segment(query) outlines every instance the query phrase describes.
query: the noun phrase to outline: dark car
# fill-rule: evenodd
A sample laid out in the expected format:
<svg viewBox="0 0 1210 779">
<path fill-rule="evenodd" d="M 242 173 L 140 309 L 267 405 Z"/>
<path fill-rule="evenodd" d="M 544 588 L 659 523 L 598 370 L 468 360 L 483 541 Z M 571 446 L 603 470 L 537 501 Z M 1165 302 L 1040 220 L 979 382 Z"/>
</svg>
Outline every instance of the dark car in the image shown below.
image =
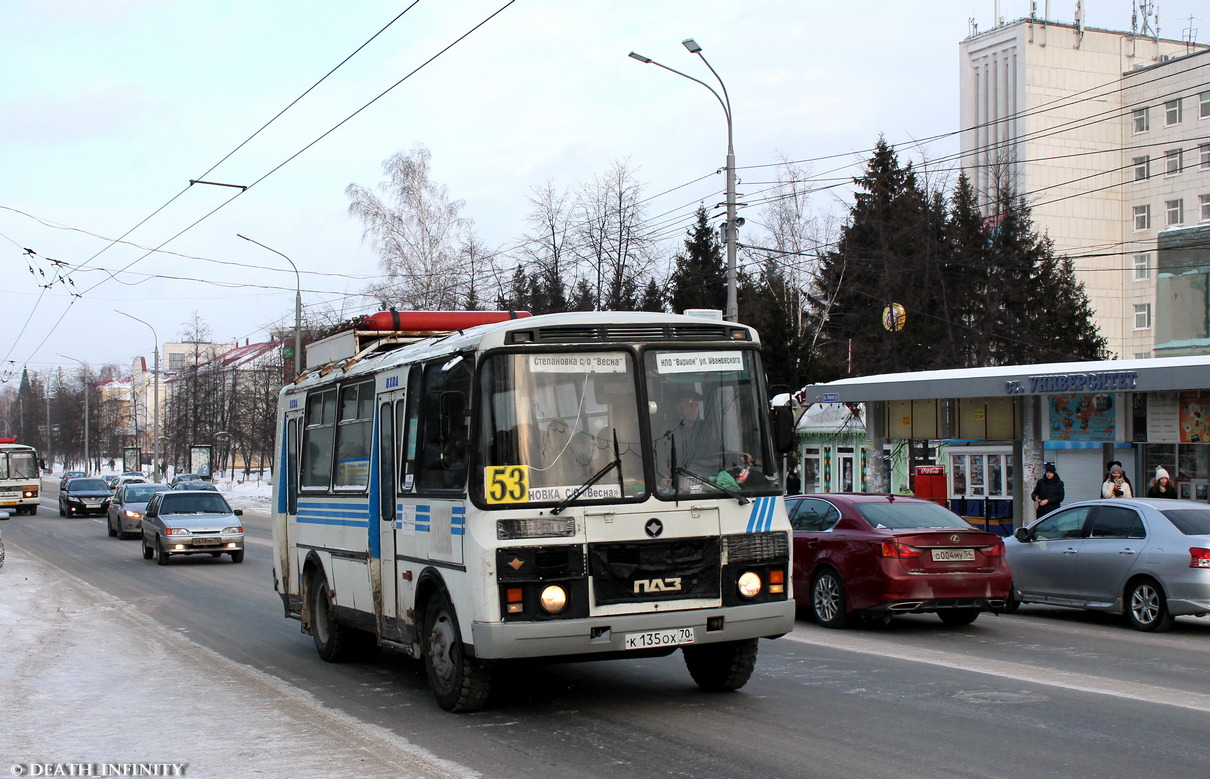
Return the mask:
<svg viewBox="0 0 1210 779">
<path fill-rule="evenodd" d="M 170 486 L 176 488 L 178 484 L 188 481 L 199 481 L 203 479 L 199 474 L 193 473 L 183 473 L 181 474 L 177 474 L 170 482 Z"/>
<path fill-rule="evenodd" d="M 184 490 L 197 490 L 218 492 L 218 488 L 213 483 L 199 480 L 190 480 L 175 483 L 170 489 L 179 491 Z"/>
<path fill-rule="evenodd" d="M 241 520 L 242 510 L 232 510 L 220 493 L 205 491 L 179 491 L 169 490 L 153 495 L 144 513 L 141 529 L 143 559 L 158 557 L 159 565 L 167 565 L 171 555 L 207 554 L 217 557 L 225 553 L 230 555 L 233 562 L 240 563 L 244 558 L 244 534 Z"/>
<path fill-rule="evenodd" d="M 1123 614 L 1130 626 L 1143 631 L 1163 631 L 1171 627 L 1176 616 L 1210 614 L 1210 506 L 1186 500 L 1164 499 L 1111 499 L 1080 502 L 1054 511 L 1018 531 L 1006 545 L 1007 558 L 1013 571 L 1014 601 L 1040 603 Z"/>
<path fill-rule="evenodd" d="M 76 477 L 70 479 L 59 494 L 58 507 L 60 516 L 106 515 L 113 493 L 102 478 Z"/>
<path fill-rule="evenodd" d="M 67 471 L 61 476 L 60 487 L 61 492 L 65 488 L 68 482 L 73 478 L 85 477 L 86 473 L 82 471 Z"/>
<path fill-rule="evenodd" d="M 946 625 L 970 625 L 983 610 L 1004 611 L 1012 580 L 1005 558 L 1003 541 L 997 534 L 974 528 L 954 513 L 928 500 L 892 495 L 830 493 L 788 497 L 786 501 L 794 536 L 793 577 L 795 601 L 824 627 L 844 627 L 856 614 L 888 619 L 894 614 L 935 612 Z"/>
</svg>

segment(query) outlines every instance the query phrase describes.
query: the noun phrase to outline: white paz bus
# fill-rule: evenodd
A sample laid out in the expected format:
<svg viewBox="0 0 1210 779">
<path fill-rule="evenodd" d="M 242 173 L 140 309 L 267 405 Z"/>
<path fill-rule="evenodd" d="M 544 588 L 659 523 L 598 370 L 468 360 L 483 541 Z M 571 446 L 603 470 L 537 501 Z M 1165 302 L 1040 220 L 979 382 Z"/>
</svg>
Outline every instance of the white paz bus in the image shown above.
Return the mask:
<svg viewBox="0 0 1210 779">
<path fill-rule="evenodd" d="M 310 354 L 328 362 L 311 368 L 280 393 L 277 448 L 281 474 L 274 482 L 274 581 L 288 617 L 299 619 L 324 660 L 339 661 L 381 644 L 424 659 L 437 702 L 451 712 L 481 708 L 500 662 L 521 658 L 631 657 L 682 652 L 692 678 L 705 690 L 733 690 L 745 685 L 754 668 L 758 641 L 791 631 L 795 612 L 790 590 L 790 536 L 755 330 L 743 325 L 672 315 L 628 312 L 567 313 L 532 317 L 505 312 L 382 313 L 361 320 L 357 330 L 321 341 Z"/>
<path fill-rule="evenodd" d="M 24 513 L 35 515 L 39 506 L 40 483 L 39 457 L 34 447 L 17 443 L 16 438 L 0 438 L 0 511 L 19 514 Z"/>
</svg>

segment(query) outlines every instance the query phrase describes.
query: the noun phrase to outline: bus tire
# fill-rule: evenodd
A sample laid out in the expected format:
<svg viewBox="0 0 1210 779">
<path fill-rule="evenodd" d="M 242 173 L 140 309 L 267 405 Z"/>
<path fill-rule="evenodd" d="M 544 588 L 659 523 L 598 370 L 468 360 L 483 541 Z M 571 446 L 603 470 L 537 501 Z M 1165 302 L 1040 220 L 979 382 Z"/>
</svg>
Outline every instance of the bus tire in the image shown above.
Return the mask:
<svg viewBox="0 0 1210 779">
<path fill-rule="evenodd" d="M 33 516 L 37 515 L 38 505 L 33 505 L 28 508 L 28 515 Z"/>
<path fill-rule="evenodd" d="M 468 656 L 461 637 L 455 612 L 445 595 L 438 593 L 431 598 L 425 611 L 424 650 L 426 669 L 429 682 L 438 703 L 444 710 L 452 712 L 471 712 L 480 709 L 486 701 L 491 687 L 491 668 L 487 663 Z"/>
<path fill-rule="evenodd" d="M 351 637 L 352 629 L 345 626 L 336 620 L 325 576 L 321 574 L 313 577 L 310 592 L 310 629 L 317 652 L 321 658 L 327 662 L 338 663 L 351 659 L 353 654 Z"/>
<path fill-rule="evenodd" d="M 754 670 L 758 651 L 758 638 L 701 645 L 689 645 L 682 648 L 683 657 L 692 678 L 702 689 L 714 692 L 725 692 L 740 689 L 748 682 Z"/>
</svg>

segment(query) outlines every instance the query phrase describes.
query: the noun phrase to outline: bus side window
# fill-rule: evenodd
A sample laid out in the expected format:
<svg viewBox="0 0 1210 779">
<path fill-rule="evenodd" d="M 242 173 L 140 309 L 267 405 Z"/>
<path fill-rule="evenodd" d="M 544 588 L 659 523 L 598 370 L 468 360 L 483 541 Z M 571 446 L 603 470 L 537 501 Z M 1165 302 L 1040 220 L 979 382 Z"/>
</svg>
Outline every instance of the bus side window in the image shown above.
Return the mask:
<svg viewBox="0 0 1210 779">
<path fill-rule="evenodd" d="M 417 486 L 415 482 L 417 470 L 418 450 L 418 437 L 420 416 L 419 412 L 422 384 L 421 380 L 422 370 L 420 366 L 414 366 L 410 369 L 407 386 L 406 410 L 399 409 L 404 412 L 396 415 L 397 445 L 403 453 L 400 459 L 400 471 L 399 484 L 401 493 L 412 492 Z"/>
<path fill-rule="evenodd" d="M 425 369 L 424 401 L 423 416 L 420 432 L 423 442 L 420 454 L 420 487 L 426 489 L 449 489 L 463 487 L 467 465 L 467 400 L 471 378 L 471 361 L 455 357 L 455 360 L 430 363 Z"/>
<path fill-rule="evenodd" d="M 336 414 L 336 389 L 330 389 L 320 392 L 314 393 L 307 398 L 305 424 L 301 457 L 301 490 L 306 491 L 326 491 L 330 489 L 333 454 L 333 436 Z"/>
</svg>

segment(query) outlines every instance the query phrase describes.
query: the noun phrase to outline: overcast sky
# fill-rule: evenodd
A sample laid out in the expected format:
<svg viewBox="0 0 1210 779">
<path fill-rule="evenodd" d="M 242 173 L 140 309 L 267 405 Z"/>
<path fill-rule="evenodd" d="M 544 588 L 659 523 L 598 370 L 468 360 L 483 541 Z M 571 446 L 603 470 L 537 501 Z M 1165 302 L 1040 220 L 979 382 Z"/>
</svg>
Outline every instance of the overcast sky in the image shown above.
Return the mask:
<svg viewBox="0 0 1210 779">
<path fill-rule="evenodd" d="M 293 322 L 294 274 L 282 258 L 235 236 L 240 232 L 283 253 L 298 264 L 306 309 L 333 307 L 347 315 L 366 312 L 357 294 L 377 272 L 377 257 L 361 242 L 361 225 L 347 215 L 347 185 L 377 186 L 385 158 L 421 143 L 432 151 L 433 178 L 450 189 L 488 249 L 506 249 L 524 234 L 530 189 L 550 181 L 557 188 L 578 188 L 624 160 L 644 183 L 649 218 L 667 213 L 687 219 L 698 202 L 713 207 L 720 199 L 727 127 L 719 103 L 699 85 L 626 56 L 633 50 L 710 83 L 710 71 L 680 43 L 694 37 L 729 89 L 743 195 L 774 179 L 778 159 L 805 160 L 819 179 L 853 176 L 881 132 L 908 160 L 956 152 L 958 47 L 974 20 L 984 32 L 992 26 L 995 2 L 751 0 L 518 0 L 369 107 L 348 118 L 506 4 L 507 0 L 422 0 L 299 102 L 236 152 L 230 153 L 409 6 L 406 2 L 284 0 L 181 2 L 138 0 L 7 0 L 0 22 L 0 250 L 6 282 L 0 291 L 0 355 L 3 377 L 60 365 L 123 363 L 152 352 L 153 331 L 113 312 L 117 308 L 152 323 L 160 342 L 179 340 L 195 311 L 217 341 L 265 340 L 267 327 Z M 1161 2 L 1160 35 L 1180 39 L 1193 13 L 1200 42 L 1210 37 L 1205 0 Z M 1088 26 L 1129 30 L 1130 0 L 1088 0 Z M 1000 15 L 1009 20 L 1029 15 L 1029 0 L 1000 0 Z M 1070 23 L 1075 1 L 1054 0 L 1050 16 Z M 821 196 L 819 207 L 843 208 L 843 192 Z M 250 187 L 188 186 L 191 179 Z M 126 239 L 146 249 L 109 244 L 129 231 Z M 913 142 L 942 136 L 917 151 Z"/>
</svg>

